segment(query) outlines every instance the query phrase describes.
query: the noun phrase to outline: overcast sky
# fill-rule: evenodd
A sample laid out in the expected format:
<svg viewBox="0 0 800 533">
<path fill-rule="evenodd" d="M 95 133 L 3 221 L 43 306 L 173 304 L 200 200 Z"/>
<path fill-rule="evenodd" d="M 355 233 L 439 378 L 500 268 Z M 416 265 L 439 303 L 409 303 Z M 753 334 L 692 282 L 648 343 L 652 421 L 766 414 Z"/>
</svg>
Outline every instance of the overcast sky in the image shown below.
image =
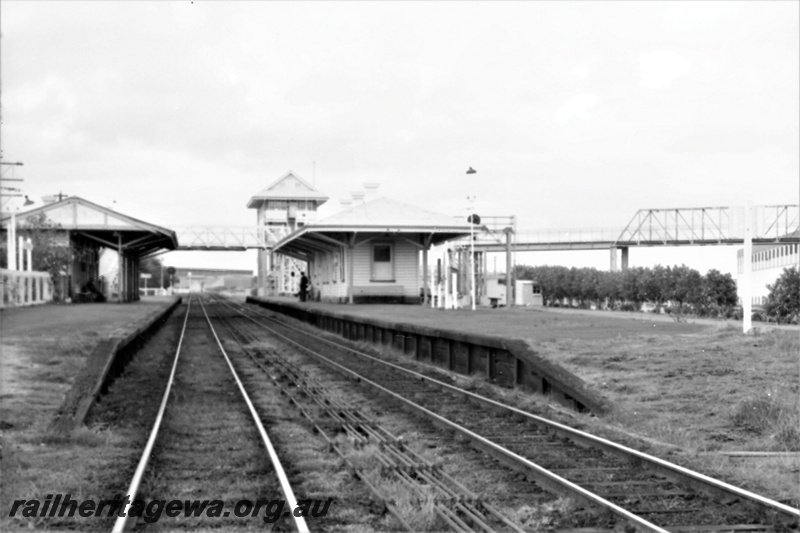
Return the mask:
<svg viewBox="0 0 800 533">
<path fill-rule="evenodd" d="M 367 181 L 380 181 L 380 194 L 445 213 L 465 213 L 467 194 L 475 194 L 479 214 L 517 216 L 519 228 L 566 227 L 623 227 L 639 208 L 741 205 L 748 196 L 757 204 L 797 203 L 800 168 L 800 15 L 798 2 L 336 2 L 28 2 L 4 0 L 0 4 L 2 27 L 2 145 L 4 161 L 23 161 L 14 176 L 24 178 L 24 192 L 34 198 L 63 191 L 163 226 L 203 224 L 255 225 L 255 212 L 245 208 L 248 198 L 291 169 L 332 197 L 324 215 L 339 209 L 337 200 Z M 464 175 L 470 165 L 479 173 Z"/>
</svg>

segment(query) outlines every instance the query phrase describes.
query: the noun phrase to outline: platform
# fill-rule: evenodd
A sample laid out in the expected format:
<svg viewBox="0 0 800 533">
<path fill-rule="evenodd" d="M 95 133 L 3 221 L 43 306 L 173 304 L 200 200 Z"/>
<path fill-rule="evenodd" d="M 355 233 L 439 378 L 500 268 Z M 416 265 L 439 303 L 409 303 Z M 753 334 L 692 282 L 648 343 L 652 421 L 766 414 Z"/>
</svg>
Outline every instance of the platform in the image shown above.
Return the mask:
<svg viewBox="0 0 800 533">
<path fill-rule="evenodd" d="M 389 347 L 418 361 L 435 365 L 463 375 L 478 375 L 504 388 L 518 388 L 530 393 L 548 395 L 550 399 L 578 412 L 607 413 L 611 407 L 604 397 L 589 388 L 581 378 L 542 353 L 542 347 L 562 339 L 589 339 L 593 341 L 626 337 L 640 337 L 643 333 L 682 334 L 703 330 L 704 326 L 682 323 L 671 323 L 648 319 L 647 315 L 625 320 L 598 315 L 557 314 L 536 308 L 438 310 L 426 306 L 377 304 L 347 305 L 316 302 L 300 302 L 292 298 L 270 298 L 248 297 L 247 301 L 294 318 L 353 341 L 370 343 Z"/>
<path fill-rule="evenodd" d="M 121 304 L 115 303 L 73 304 L 58 305 L 54 304 L 22 308 L 11 308 L 0 310 L 0 388 L 4 395 L 0 418 L 5 423 L 20 428 L 33 424 L 44 423 L 61 403 L 87 358 L 101 342 L 113 335 L 123 334 L 132 329 L 132 325 L 159 310 L 165 309 L 175 301 L 176 297 L 143 297 L 140 301 Z"/>
<path fill-rule="evenodd" d="M 103 336 L 128 323 L 133 322 L 153 311 L 158 306 L 167 306 L 176 298 L 171 296 L 141 297 L 140 301 L 121 304 L 114 302 L 78 304 L 56 304 L 22 308 L 11 308 L 0 310 L 0 332 L 2 332 L 2 344 L 9 343 L 23 348 L 26 340 L 35 340 L 40 336 L 51 338 L 58 334 L 69 335 L 83 332 L 99 336 Z"/>
<path fill-rule="evenodd" d="M 469 309 L 443 310 L 420 305 L 376 304 L 355 304 L 351 305 L 316 302 L 299 302 L 297 298 L 287 297 L 259 297 L 260 300 L 284 303 L 294 303 L 313 309 L 319 309 L 364 318 L 370 318 L 455 331 L 489 335 L 526 341 L 535 351 L 538 342 L 555 340 L 565 337 L 576 339 L 587 338 L 596 339 L 652 333 L 655 328 L 661 333 L 689 333 L 696 332 L 713 323 L 710 319 L 701 324 L 686 322 L 677 323 L 671 317 L 642 313 L 621 313 L 600 311 L 555 309 L 539 307 L 490 308 L 481 306 L 474 311 Z"/>
</svg>

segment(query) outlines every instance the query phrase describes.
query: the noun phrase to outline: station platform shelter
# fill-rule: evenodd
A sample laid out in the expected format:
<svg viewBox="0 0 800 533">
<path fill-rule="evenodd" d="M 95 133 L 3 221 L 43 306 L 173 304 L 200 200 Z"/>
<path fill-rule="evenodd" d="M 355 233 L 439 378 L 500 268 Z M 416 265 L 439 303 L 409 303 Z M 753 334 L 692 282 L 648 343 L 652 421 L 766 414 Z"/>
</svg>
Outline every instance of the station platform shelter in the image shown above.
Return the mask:
<svg viewBox="0 0 800 533">
<path fill-rule="evenodd" d="M 32 271 L 45 265 L 49 270 L 54 284 L 53 291 L 55 300 L 70 300 L 74 302 L 110 300 L 120 302 L 139 301 L 139 261 L 143 258 L 168 250 L 175 250 L 178 245 L 176 234 L 172 230 L 133 218 L 79 197 L 73 196 L 25 212 L 6 215 L 0 221 L 7 237 L 1 241 L 5 246 L 9 265 L 3 272 L 7 277 L 24 281 L 25 276 L 42 274 Z M 107 261 L 109 256 L 116 264 L 107 276 L 100 276 L 101 257 Z M 33 248 L 24 252 L 18 248 Z"/>
<path fill-rule="evenodd" d="M 294 258 L 307 264 L 312 299 L 325 302 L 340 303 L 384 302 L 393 303 L 420 303 L 420 295 L 429 293 L 428 254 L 431 247 L 470 235 L 471 227 L 467 222 L 460 222 L 449 216 L 433 212 L 387 198 L 379 198 L 299 228 L 276 243 L 271 251 Z"/>
</svg>

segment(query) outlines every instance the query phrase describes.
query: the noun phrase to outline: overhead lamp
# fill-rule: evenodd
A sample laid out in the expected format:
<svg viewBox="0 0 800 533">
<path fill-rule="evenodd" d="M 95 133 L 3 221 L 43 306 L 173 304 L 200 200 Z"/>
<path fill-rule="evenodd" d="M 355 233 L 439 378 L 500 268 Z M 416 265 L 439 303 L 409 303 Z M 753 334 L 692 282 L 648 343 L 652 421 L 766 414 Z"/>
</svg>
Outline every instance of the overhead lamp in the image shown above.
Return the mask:
<svg viewBox="0 0 800 533">
<path fill-rule="evenodd" d="M 471 167 L 469 167 L 469 168 L 466 172 L 466 174 L 475 174 L 478 172 Z"/>
<path fill-rule="evenodd" d="M 26 207 L 34 204 L 35 203 L 31 200 L 29 198 L 26 194 L 25 196 L 25 200 L 24 205 Z"/>
</svg>

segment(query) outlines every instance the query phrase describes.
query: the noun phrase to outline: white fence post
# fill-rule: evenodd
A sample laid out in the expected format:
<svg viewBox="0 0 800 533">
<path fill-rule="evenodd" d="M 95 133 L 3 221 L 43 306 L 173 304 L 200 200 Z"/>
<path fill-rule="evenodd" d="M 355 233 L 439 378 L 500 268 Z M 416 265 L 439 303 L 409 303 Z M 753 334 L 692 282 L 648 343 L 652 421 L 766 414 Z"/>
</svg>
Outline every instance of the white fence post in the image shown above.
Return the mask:
<svg viewBox="0 0 800 533">
<path fill-rule="evenodd" d="M 52 281 L 48 272 L 20 271 L 5 269 L 0 269 L 0 285 L 2 292 L 0 299 L 0 308 L 45 304 L 52 300 Z"/>
</svg>

